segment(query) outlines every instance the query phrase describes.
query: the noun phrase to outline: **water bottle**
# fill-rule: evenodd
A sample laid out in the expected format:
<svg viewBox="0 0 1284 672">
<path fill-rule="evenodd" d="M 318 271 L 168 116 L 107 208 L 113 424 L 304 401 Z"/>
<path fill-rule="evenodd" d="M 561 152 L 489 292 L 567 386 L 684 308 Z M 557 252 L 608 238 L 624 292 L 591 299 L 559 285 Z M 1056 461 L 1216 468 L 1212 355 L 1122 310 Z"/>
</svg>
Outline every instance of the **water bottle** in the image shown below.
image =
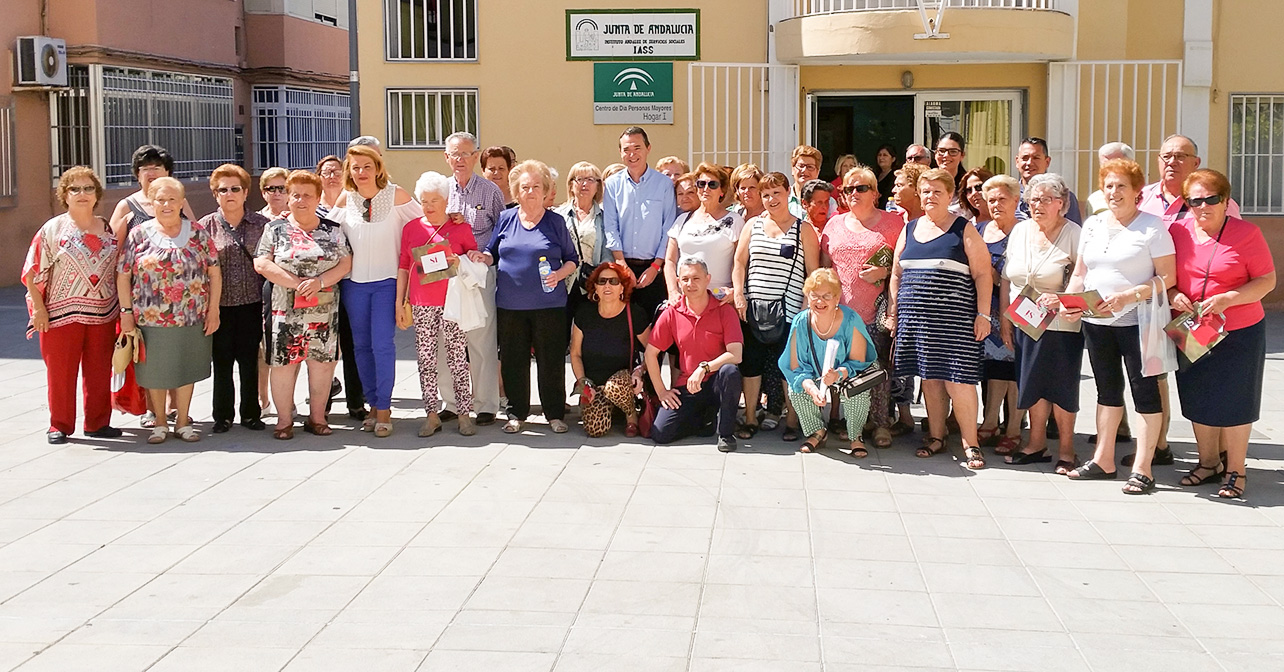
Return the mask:
<svg viewBox="0 0 1284 672">
<path fill-rule="evenodd" d="M 541 287 L 545 293 L 550 293 L 554 291 L 554 287 L 550 286 L 546 283 L 546 278 L 553 272 L 550 264 L 545 257 L 540 257 L 538 267 Z"/>
</svg>

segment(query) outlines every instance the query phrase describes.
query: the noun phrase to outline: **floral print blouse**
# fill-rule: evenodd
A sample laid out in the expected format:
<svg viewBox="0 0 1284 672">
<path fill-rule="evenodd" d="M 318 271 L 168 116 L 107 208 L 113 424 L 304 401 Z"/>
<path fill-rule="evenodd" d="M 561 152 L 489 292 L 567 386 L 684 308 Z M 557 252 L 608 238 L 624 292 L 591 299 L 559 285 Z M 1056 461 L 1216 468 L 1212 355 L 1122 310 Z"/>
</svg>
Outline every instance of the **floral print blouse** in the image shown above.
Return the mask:
<svg viewBox="0 0 1284 672">
<path fill-rule="evenodd" d="M 131 274 L 132 304 L 137 325 L 145 327 L 178 327 L 204 325 L 209 303 L 209 269 L 218 266 L 218 253 L 212 237 L 199 225 L 184 218 L 178 235 L 172 238 L 162 232 L 155 219 L 143 223 L 131 230 L 120 253 L 118 272 Z"/>
<path fill-rule="evenodd" d="M 344 232 L 337 223 L 322 217 L 319 224 L 313 231 L 306 232 L 289 220 L 278 220 L 269 224 L 260 241 L 256 256 L 269 258 L 283 270 L 303 278 L 314 278 L 337 265 L 341 259 L 352 254 Z M 305 309 L 294 309 L 294 291 L 276 287 L 272 293 L 271 311 L 276 314 L 293 313 L 313 313 L 326 320 L 336 306 L 332 302 Z"/>
</svg>

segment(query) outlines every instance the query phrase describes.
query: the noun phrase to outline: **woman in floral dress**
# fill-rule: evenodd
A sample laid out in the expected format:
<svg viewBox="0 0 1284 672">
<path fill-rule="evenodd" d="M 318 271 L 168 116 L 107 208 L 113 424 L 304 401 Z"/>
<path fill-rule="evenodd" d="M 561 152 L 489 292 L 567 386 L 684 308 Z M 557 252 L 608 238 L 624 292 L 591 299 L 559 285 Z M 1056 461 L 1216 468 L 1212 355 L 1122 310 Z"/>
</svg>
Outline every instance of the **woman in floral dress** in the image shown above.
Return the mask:
<svg viewBox="0 0 1284 672">
<path fill-rule="evenodd" d="M 325 415 L 330 386 L 338 353 L 338 333 L 336 326 L 338 291 L 336 285 L 351 269 L 351 252 L 344 234 L 339 225 L 316 214 L 322 190 L 321 178 L 308 171 L 296 170 L 286 180 L 289 208 L 289 217 L 270 224 L 260 241 L 255 267 L 272 285 L 270 292 L 270 310 L 264 330 L 271 391 L 278 416 L 273 438 L 284 440 L 293 439 L 294 391 L 299 362 L 307 361 L 310 415 L 303 425 L 305 431 L 321 436 L 332 434 Z"/>
</svg>

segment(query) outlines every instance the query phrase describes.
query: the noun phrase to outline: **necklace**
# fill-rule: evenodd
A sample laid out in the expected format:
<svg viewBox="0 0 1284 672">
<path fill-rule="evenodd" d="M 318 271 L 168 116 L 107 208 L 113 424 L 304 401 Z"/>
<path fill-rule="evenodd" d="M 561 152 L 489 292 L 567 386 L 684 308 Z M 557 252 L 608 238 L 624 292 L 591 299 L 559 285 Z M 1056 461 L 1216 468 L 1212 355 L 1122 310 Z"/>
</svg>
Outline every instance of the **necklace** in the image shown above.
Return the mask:
<svg viewBox="0 0 1284 672">
<path fill-rule="evenodd" d="M 834 310 L 830 317 L 829 325 L 823 329 L 819 329 L 819 321 L 817 321 L 818 333 L 821 334 L 831 334 L 834 327 L 834 323 L 840 311 Z"/>
</svg>

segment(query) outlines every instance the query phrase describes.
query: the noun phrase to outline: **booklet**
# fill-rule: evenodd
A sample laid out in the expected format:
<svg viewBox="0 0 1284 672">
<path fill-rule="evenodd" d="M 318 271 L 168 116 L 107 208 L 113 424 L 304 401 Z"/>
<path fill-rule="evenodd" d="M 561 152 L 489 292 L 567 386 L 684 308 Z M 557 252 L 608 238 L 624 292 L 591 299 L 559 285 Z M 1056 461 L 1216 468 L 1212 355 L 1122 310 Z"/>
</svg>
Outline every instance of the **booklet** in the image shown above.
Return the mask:
<svg viewBox="0 0 1284 672">
<path fill-rule="evenodd" d="M 889 245 L 884 245 L 870 256 L 866 263 L 870 265 L 887 268 L 891 266 L 894 260 L 894 251 Z"/>
<path fill-rule="evenodd" d="M 1165 332 L 1187 359 L 1193 363 L 1205 355 L 1225 338 L 1225 319 L 1223 315 L 1215 313 L 1206 313 L 1196 304 L 1195 312 L 1185 311 L 1165 326 Z"/>
<path fill-rule="evenodd" d="M 1084 317 L 1101 318 L 1113 317 L 1113 313 L 1106 311 L 1099 311 L 1094 308 L 1103 300 L 1098 291 L 1092 290 L 1087 292 L 1075 293 L 1058 293 L 1057 295 L 1062 305 L 1069 309 L 1082 309 Z"/>
<path fill-rule="evenodd" d="M 1037 304 L 1038 294 L 1032 287 L 1026 285 L 1016 299 L 1009 304 L 1006 315 L 1012 322 L 1032 339 L 1037 341 L 1056 318 L 1056 311 L 1049 310 Z"/>
<path fill-rule="evenodd" d="M 335 297 L 333 285 L 332 287 L 321 289 L 309 299 L 299 295 L 296 291 L 294 299 L 293 306 L 296 309 L 311 308 L 329 304 L 333 302 Z"/>
</svg>

